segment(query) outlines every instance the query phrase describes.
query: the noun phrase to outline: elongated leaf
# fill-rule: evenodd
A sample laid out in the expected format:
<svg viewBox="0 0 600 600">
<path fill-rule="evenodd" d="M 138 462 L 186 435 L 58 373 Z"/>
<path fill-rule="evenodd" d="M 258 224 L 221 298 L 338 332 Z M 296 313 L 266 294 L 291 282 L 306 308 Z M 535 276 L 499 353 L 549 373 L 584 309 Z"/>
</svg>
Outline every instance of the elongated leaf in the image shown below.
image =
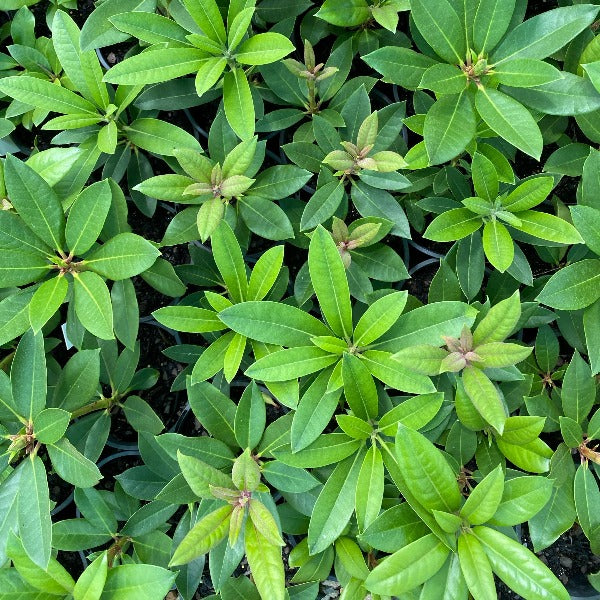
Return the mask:
<svg viewBox="0 0 600 600">
<path fill-rule="evenodd" d="M 225 27 L 217 3 L 213 0 L 204 0 L 201 2 L 196 2 L 193 0 L 184 0 L 185 7 L 196 23 L 210 39 L 221 44 L 226 43 L 226 39 Z"/>
<path fill-rule="evenodd" d="M 537 124 L 529 112 L 523 105 L 500 91 L 488 88 L 479 88 L 475 97 L 476 109 L 489 127 L 504 139 L 519 149 L 536 159 L 540 158 L 543 145 L 541 133 Z"/>
<path fill-rule="evenodd" d="M 381 453 L 377 447 L 373 445 L 368 450 L 360 470 L 356 488 L 355 507 L 357 521 L 360 531 L 363 531 L 372 524 L 378 516 L 380 511 L 384 492 L 384 467 Z"/>
<path fill-rule="evenodd" d="M 504 489 L 504 473 L 501 465 L 493 469 L 472 491 L 467 500 L 461 509 L 460 515 L 466 519 L 471 524 L 475 525 L 484 523 L 493 517 L 501 500 Z"/>
<path fill-rule="evenodd" d="M 21 487 L 18 503 L 18 512 L 19 534 L 26 552 L 33 562 L 44 570 L 50 561 L 52 530 L 50 508 L 49 491 L 44 464 L 38 456 L 26 459 L 21 465 Z"/>
<path fill-rule="evenodd" d="M 567 266 L 556 273 L 550 278 L 537 298 L 539 302 L 553 308 L 564 310 L 575 310 L 586 307 L 595 302 L 600 296 L 600 260 L 592 259 L 586 259 Z"/>
<path fill-rule="evenodd" d="M 226 536 L 229 526 L 230 518 L 233 508 L 228 505 L 219 508 L 202 518 L 190 531 L 182 541 L 176 550 L 169 564 L 174 565 L 184 564 L 207 552 Z"/>
<path fill-rule="evenodd" d="M 354 510 L 355 503 L 354 496 L 359 473 L 364 457 L 364 453 L 360 452 L 354 456 L 349 457 L 338 464 L 322 489 L 316 502 L 310 520 L 308 532 L 308 542 L 310 554 L 316 554 L 323 551 L 332 544 L 339 537 L 349 520 Z"/>
<path fill-rule="evenodd" d="M 68 283 L 65 277 L 59 276 L 51 279 L 45 282 L 37 289 L 32 298 L 29 307 L 29 315 L 30 321 L 33 331 L 37 333 L 57 310 L 63 302 L 67 294 L 68 288 Z"/>
<path fill-rule="evenodd" d="M 67 246 L 74 255 L 81 255 L 91 248 L 99 236 L 109 211 L 112 199 L 112 192 L 107 180 L 93 184 L 86 188 L 77 198 L 70 209 L 65 232 Z"/>
<path fill-rule="evenodd" d="M 377 391 L 371 375 L 364 363 L 355 356 L 345 353 L 343 360 L 342 374 L 344 383 L 344 391 L 346 400 L 354 415 L 365 420 L 373 419 L 377 416 L 378 408 L 378 400 Z"/>
<path fill-rule="evenodd" d="M 98 274 L 91 272 L 83 272 L 74 276 L 74 304 L 76 313 L 83 326 L 94 335 L 102 339 L 113 339 L 113 314 L 110 296 L 107 286 Z"/>
<path fill-rule="evenodd" d="M 247 282 L 246 271 L 243 257 L 236 238 L 231 228 L 226 222 L 222 222 L 213 234 L 212 239 L 213 254 L 215 261 L 227 288 L 231 300 L 235 303 L 241 302 L 246 299 L 247 289 Z"/>
<path fill-rule="evenodd" d="M 73 596 L 74 600 L 99 600 L 107 578 L 108 568 L 107 553 L 103 552 L 87 567 L 76 582 L 73 592 Z"/>
<path fill-rule="evenodd" d="M 481 53 L 488 53 L 496 46 L 508 29 L 515 7 L 515 0 L 509 0 L 500 3 L 493 0 L 480 0 L 476 9 L 473 27 L 473 35 L 474 49 Z"/>
<path fill-rule="evenodd" d="M 411 0 L 411 14 L 420 33 L 439 56 L 451 64 L 460 64 L 466 56 L 466 43 L 464 31 L 458 15 L 452 4 L 447 0 L 437 0 L 433 2 L 425 0 Z"/>
<path fill-rule="evenodd" d="M 465 91 L 457 95 L 449 94 L 441 96 L 427 112 L 424 124 L 423 134 L 430 164 L 434 165 L 446 162 L 461 154 L 474 137 L 476 130 L 476 120 L 471 101 Z"/>
<path fill-rule="evenodd" d="M 421 434 L 399 423 L 396 439 L 396 455 L 404 477 L 418 501 L 428 510 L 439 510 L 452 513 L 458 509 L 461 502 L 461 498 L 455 475 L 439 450 Z M 415 453 L 420 457 L 418 463 L 412 458 Z"/>
<path fill-rule="evenodd" d="M 243 140 L 248 140 L 253 136 L 255 125 L 255 111 L 251 93 L 247 78 L 242 68 L 236 68 L 225 74 L 223 84 L 223 93 L 225 114 L 229 124 L 238 137 Z"/>
<path fill-rule="evenodd" d="M 192 306 L 179 305 L 181 306 L 168 306 L 160 308 L 152 313 L 158 322 L 163 324 L 168 327 L 177 331 L 197 333 L 225 330 L 225 326 L 214 311 Z"/>
<path fill-rule="evenodd" d="M 11 373 L 12 395 L 15 407 L 20 415 L 30 420 L 36 417 L 43 409 L 46 401 L 47 375 L 43 335 L 39 332 L 35 335 L 33 330 L 29 330 L 20 340 L 12 362 Z"/>
<path fill-rule="evenodd" d="M 142 272 L 149 268 L 160 254 L 153 244 L 140 236 L 132 233 L 121 233 L 111 239 L 85 258 L 84 263 L 86 267 L 103 276 L 115 280 L 126 279 Z"/>
<path fill-rule="evenodd" d="M 321 308 L 323 315 L 334 332 L 339 336 L 349 339 L 352 333 L 352 315 L 348 283 L 344 267 L 341 258 L 333 240 L 328 232 L 322 227 L 318 227 L 313 234 L 310 242 L 308 263 L 311 280 Z"/>
<path fill-rule="evenodd" d="M 431 533 L 407 545 L 390 556 L 375 568 L 365 580 L 365 587 L 375 593 L 389 595 L 398 595 L 410 591 L 426 581 L 440 569 L 446 560 L 449 553 L 448 549 L 435 535 Z"/>
<path fill-rule="evenodd" d="M 245 546 L 248 563 L 252 571 L 254 580 L 262 598 L 270 597 L 274 600 L 283 600 L 286 596 L 284 567 L 281 558 L 281 549 L 264 537 L 254 524 L 249 518 L 246 523 L 245 536 Z"/>
<path fill-rule="evenodd" d="M 295 307 L 285 304 L 267 301 L 251 301 L 237 304 L 225 309 L 219 313 L 219 318 L 229 327 L 235 331 L 252 339 L 266 343 L 282 345 L 290 347 L 309 345 L 311 337 L 325 336 L 330 334 L 329 329 L 313 316 Z"/>
<path fill-rule="evenodd" d="M 153 596 L 162 597 L 167 594 L 173 583 L 176 574 L 162 567 L 146 564 L 124 564 L 109 569 L 101 598 L 109 600 L 146 600 Z"/>
<path fill-rule="evenodd" d="M 54 444 L 47 445 L 47 449 L 54 468 L 61 478 L 78 487 L 82 488 L 95 486 L 102 477 L 96 465 L 80 453 L 65 437 Z"/>
<path fill-rule="evenodd" d="M 66 88 L 53 84 L 46 80 L 24 75 L 10 77 L 4 77 L 0 83 L 0 91 L 5 94 L 19 101 L 36 107 L 46 111 L 77 115 L 84 113 L 92 115 L 97 113 L 96 109 L 93 104 Z"/>
<path fill-rule="evenodd" d="M 458 536 L 458 556 L 462 573 L 465 579 L 470 592 L 473 598 L 478 599 L 493 598 L 496 594 L 496 589 L 491 566 L 481 544 L 475 536 L 467 532 Z"/>
<path fill-rule="evenodd" d="M 64 232 L 65 220 L 61 203 L 57 195 L 41 176 L 36 173 L 31 167 L 9 155 L 5 162 L 5 175 L 7 191 L 12 203 L 28 227 L 52 248 L 59 250 L 64 248 Z"/>
<path fill-rule="evenodd" d="M 492 54 L 491 61 L 497 64 L 511 59 L 522 58 L 528 58 L 543 59 L 556 52 L 570 42 L 573 38 L 594 21 L 598 11 L 595 6 L 585 5 L 563 7 L 541 13 L 520 24 L 507 34 L 504 39 Z"/>
<path fill-rule="evenodd" d="M 338 356 L 331 354 L 313 346 L 301 346 L 278 351 L 263 357 L 246 370 L 246 376 L 268 382 L 278 382 L 285 381 L 313 373 L 329 366 L 338 360 Z"/>
<path fill-rule="evenodd" d="M 205 53 L 193 48 L 162 48 L 158 50 L 150 50 L 128 58 L 112 67 L 104 76 L 104 81 L 111 83 L 130 85 L 142 85 L 166 81 L 195 72 L 203 66 L 206 57 Z"/>
<path fill-rule="evenodd" d="M 528 550 L 516 541 L 497 531 L 487 527 L 480 526 L 473 528 L 473 533 L 482 545 L 494 572 L 512 589 L 519 594 L 526 596 L 544 598 L 555 598 L 559 600 L 569 600 L 570 596 L 564 587 L 549 569 Z"/>
<path fill-rule="evenodd" d="M 482 417 L 502 435 L 507 415 L 498 391 L 494 385 L 486 375 L 480 369 L 470 366 L 463 370 L 462 379 L 466 393 L 473 404 Z"/>
</svg>

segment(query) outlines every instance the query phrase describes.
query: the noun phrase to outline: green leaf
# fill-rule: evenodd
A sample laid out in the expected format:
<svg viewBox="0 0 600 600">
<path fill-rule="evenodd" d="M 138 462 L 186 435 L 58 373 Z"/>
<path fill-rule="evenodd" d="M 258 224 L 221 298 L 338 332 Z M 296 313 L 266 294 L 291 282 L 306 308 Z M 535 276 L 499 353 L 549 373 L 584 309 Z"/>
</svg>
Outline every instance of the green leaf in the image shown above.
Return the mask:
<svg viewBox="0 0 600 600">
<path fill-rule="evenodd" d="M 251 93 L 247 78 L 243 70 L 238 67 L 226 73 L 224 77 L 223 88 L 223 94 L 225 114 L 229 124 L 238 137 L 243 140 L 249 139 L 254 135 L 255 121 L 255 111 Z"/>
<path fill-rule="evenodd" d="M 20 467 L 21 471 L 20 488 L 18 504 L 18 521 L 20 538 L 29 557 L 34 563 L 43 569 L 47 567 L 50 560 L 52 529 L 50 510 L 49 490 L 46 475 L 46 470 L 42 461 L 37 455 L 23 461 Z"/>
<path fill-rule="evenodd" d="M 437 54 L 447 62 L 454 64 L 464 61 L 466 54 L 465 34 L 459 17 L 453 5 L 447 0 L 436 0 L 432 3 L 425 0 L 411 0 L 411 15 L 420 33 Z"/>
<path fill-rule="evenodd" d="M 482 223 L 481 217 L 475 214 L 467 208 L 455 208 L 442 213 L 433 220 L 423 235 L 427 239 L 440 242 L 452 241 L 466 237 L 481 227 Z"/>
<path fill-rule="evenodd" d="M 108 572 L 107 552 L 103 552 L 89 565 L 85 569 L 78 579 L 73 590 L 73 596 L 74 600 L 100 600 L 105 584 Z"/>
<path fill-rule="evenodd" d="M 469 398 L 483 419 L 491 425 L 502 435 L 507 414 L 498 391 L 494 385 L 482 370 L 472 366 L 468 366 L 463 370 L 462 379 L 465 390 Z"/>
<path fill-rule="evenodd" d="M 292 452 L 289 445 L 280 446 L 272 452 L 275 458 L 288 465 L 304 468 L 316 468 L 340 462 L 351 455 L 355 453 L 364 442 L 350 437 L 342 433 L 335 433 L 331 434 L 323 434 L 307 447 L 297 452 Z"/>
<path fill-rule="evenodd" d="M 402 365 L 397 361 L 393 359 L 391 353 L 375 350 L 368 350 L 361 355 L 368 368 L 372 375 L 394 389 L 417 394 L 422 394 L 431 392 L 435 389 L 429 377 L 413 372 L 412 369 Z"/>
<path fill-rule="evenodd" d="M 374 593 L 386 595 L 396 595 L 403 594 L 415 588 L 429 579 L 441 568 L 448 556 L 449 550 L 439 539 L 436 535 L 431 533 L 399 549 L 374 568 L 365 581 L 366 588 Z"/>
<path fill-rule="evenodd" d="M 266 411 L 265 402 L 260 391 L 255 382 L 252 382 L 246 389 L 239 400 L 234 421 L 234 429 L 237 440 L 241 448 L 247 448 L 254 449 L 258 444 L 262 437 L 266 423 Z"/>
<path fill-rule="evenodd" d="M 335 180 L 327 183 L 319 188 L 311 197 L 306 205 L 301 217 L 300 228 L 301 231 L 312 229 L 328 220 L 335 212 L 338 208 L 344 196 L 344 187 L 341 181 Z"/>
<path fill-rule="evenodd" d="M 297 452 L 308 446 L 315 441 L 328 425 L 336 409 L 341 393 L 340 389 L 328 391 L 328 383 L 332 374 L 332 370 L 328 369 L 321 372 L 315 379 L 304 393 L 298 404 L 297 409 L 293 417 L 290 433 L 290 444 L 293 451 Z"/>
<path fill-rule="evenodd" d="M 74 304 L 76 313 L 83 326 L 94 335 L 102 339 L 113 339 L 113 314 L 110 296 L 107 286 L 100 276 L 93 272 L 83 272 L 73 276 L 74 290 Z"/>
<path fill-rule="evenodd" d="M 5 161 L 4 174 L 8 194 L 14 207 L 27 225 L 34 233 L 51 247 L 58 250 L 64 249 L 64 232 L 65 220 L 62 206 L 59 198 L 42 177 L 35 172 L 32 168 L 9 154 Z"/>
<path fill-rule="evenodd" d="M 224 220 L 215 231 L 212 237 L 212 246 L 214 258 L 220 273 L 227 288 L 231 300 L 235 303 L 241 302 L 246 299 L 247 289 L 247 281 L 245 264 L 243 258 L 238 242 L 230 226 Z"/>
<path fill-rule="evenodd" d="M 85 114 L 92 115 L 97 114 L 96 107 L 87 100 L 62 86 L 53 84 L 49 81 L 25 75 L 6 77 L 0 81 L 0 91 L 5 94 L 25 104 L 33 106 L 42 110 L 75 115 Z"/>
<path fill-rule="evenodd" d="M 510 526 L 527 521 L 540 511 L 547 503 L 552 493 L 552 482 L 545 477 L 533 476 L 513 478 L 505 482 L 504 489 L 501 501 L 493 517 L 488 521 L 490 525 L 505 526 Z"/>
<path fill-rule="evenodd" d="M 517 291 L 509 297 L 499 302 L 491 308 L 483 319 L 481 320 L 473 333 L 473 343 L 476 348 L 481 344 L 502 341 L 510 335 L 516 326 L 521 315 L 521 307 L 519 293 Z"/>
<path fill-rule="evenodd" d="M 417 430 L 423 427 L 428 423 L 438 414 L 443 402 L 443 395 L 439 392 L 434 392 L 429 394 L 423 394 L 406 399 L 382 416 L 378 423 L 378 428 L 386 435 L 392 436 L 396 435 L 398 423 L 401 423 L 406 427 Z"/>
<path fill-rule="evenodd" d="M 597 7 L 585 4 L 583 5 L 563 7 L 540 13 L 518 25 L 508 33 L 490 57 L 491 62 L 495 64 L 518 58 L 524 58 L 543 59 L 557 52 L 594 21 L 598 11 Z"/>
<path fill-rule="evenodd" d="M 528 110 L 521 104 L 507 95 L 497 90 L 489 88 L 478 88 L 475 98 L 476 109 L 487 125 L 501 137 L 538 161 L 541 155 L 543 144 L 542 136 L 539 127 Z"/>
<path fill-rule="evenodd" d="M 167 594 L 173 584 L 176 574 L 164 568 L 158 566 L 145 564 L 125 564 L 109 568 L 101 599 L 102 600 L 146 600 L 152 597 L 161 598 Z"/>
<path fill-rule="evenodd" d="M 219 319 L 233 330 L 252 339 L 266 343 L 281 345 L 291 347 L 309 345 L 312 337 L 325 336 L 330 334 L 329 330 L 324 324 L 308 313 L 290 305 L 268 301 L 250 301 L 237 304 L 225 309 L 219 313 Z"/>
<path fill-rule="evenodd" d="M 83 190 L 76 199 L 70 209 L 65 231 L 66 242 L 69 249 L 74 255 L 81 255 L 88 251 L 96 241 L 102 230 L 112 202 L 112 192 L 107 180 L 92 184 Z"/>
<path fill-rule="evenodd" d="M 342 375 L 344 383 L 344 391 L 347 403 L 354 415 L 365 420 L 373 419 L 377 416 L 378 410 L 378 396 L 374 381 L 368 369 L 361 360 L 351 354 L 345 353 L 343 358 Z"/>
<path fill-rule="evenodd" d="M 29 305 L 29 317 L 32 329 L 37 333 L 54 314 L 59 308 L 65 299 L 68 289 L 68 283 L 65 277 L 59 275 L 41 284 L 34 294 Z"/>
<path fill-rule="evenodd" d="M 586 463 L 577 469 L 574 482 L 574 497 L 578 521 L 585 534 L 591 542 L 592 552 L 596 552 L 598 547 L 598 541 L 595 533 L 600 525 L 600 519 L 595 508 L 600 500 L 600 491 L 596 480 L 589 468 L 588 463 Z"/>
<path fill-rule="evenodd" d="M 483 547 L 494 572 L 513 590 L 517 593 L 526 596 L 544 598 L 555 598 L 559 600 L 569 600 L 570 596 L 561 583 L 548 568 L 532 553 L 519 543 L 499 532 L 488 527 L 478 526 L 473 529 L 473 533 Z"/>
<path fill-rule="evenodd" d="M 148 151 L 167 156 L 174 156 L 175 151 L 183 148 L 200 151 L 200 146 L 196 138 L 181 128 L 162 120 L 149 118 L 138 118 L 129 125 L 122 128 L 132 144 Z"/>
<path fill-rule="evenodd" d="M 586 245 L 596 254 L 600 256 L 600 233 L 594 224 L 600 222 L 600 210 L 587 206 L 578 205 L 570 207 L 574 225 L 584 240 Z"/>
<path fill-rule="evenodd" d="M 82 488 L 95 486 L 102 477 L 96 465 L 81 454 L 65 437 L 55 443 L 47 446 L 48 453 L 52 462 L 53 467 L 62 479 L 78 487 Z"/>
<path fill-rule="evenodd" d="M 236 60 L 242 64 L 253 65 L 262 65 L 275 62 L 283 58 L 295 49 L 291 41 L 283 35 L 278 33 L 270 32 L 268 33 L 261 33 L 250 37 L 239 46 L 236 51 Z"/>
<path fill-rule="evenodd" d="M 307 375 L 323 369 L 337 361 L 339 357 L 312 346 L 301 346 L 283 350 L 277 351 L 260 359 L 247 369 L 245 374 L 249 377 L 267 382 L 277 382 L 286 381 Z"/>
<path fill-rule="evenodd" d="M 113 280 L 119 280 L 128 278 L 138 274 L 149 268 L 160 254 L 153 244 L 140 236 L 132 233 L 120 233 L 109 240 L 99 248 L 87 256 L 83 262 L 86 267 L 103 276 Z"/>
<path fill-rule="evenodd" d="M 367 346 L 380 337 L 390 329 L 399 318 L 406 304 L 408 297 L 406 291 L 400 291 L 385 295 L 377 300 L 367 308 L 359 320 L 354 330 L 353 341 L 355 346 Z"/>
<path fill-rule="evenodd" d="M 502 65 L 493 69 L 494 77 L 499 83 L 509 86 L 513 86 L 519 88 L 527 88 L 539 86 L 555 81 L 560 80 L 563 75 L 560 71 L 550 64 L 543 61 L 527 58 L 519 58 L 502 63 Z"/>
<path fill-rule="evenodd" d="M 370 13 L 366 0 L 326 0 L 316 15 L 314 15 L 334 25 L 345 27 L 352 27 L 360 25 L 369 19 Z"/>
<path fill-rule="evenodd" d="M 223 539 L 227 534 L 229 527 L 230 519 L 233 508 L 229 505 L 225 505 L 206 515 L 191 529 L 178 546 L 169 563 L 171 566 L 185 564 L 206 553 Z"/>
<path fill-rule="evenodd" d="M 502 498 L 505 484 L 504 479 L 504 472 L 500 464 L 495 469 L 488 474 L 471 492 L 465 503 L 461 509 L 460 514 L 463 517 L 471 524 L 476 525 L 484 523 L 488 521 L 494 516 Z"/>
<path fill-rule="evenodd" d="M 207 55 L 199 50 L 192 48 L 161 48 L 159 49 L 151 49 L 128 58 L 113 66 L 104 76 L 103 80 L 110 83 L 127 85 L 131 86 L 158 83 L 169 80 L 198 71 L 203 65 Z"/>
<path fill-rule="evenodd" d="M 426 71 L 431 67 L 436 64 L 436 61 L 428 56 L 407 48 L 394 46 L 385 46 L 362 57 L 367 64 L 384 76 L 385 81 L 391 82 L 402 86 L 410 90 L 414 90 L 418 88 Z M 454 56 L 450 62 L 454 63 Z"/>
<path fill-rule="evenodd" d="M 200 333 L 223 330 L 226 327 L 214 311 L 193 306 L 179 305 L 177 306 L 166 306 L 156 310 L 152 314 L 157 321 L 165 326 L 178 331 L 193 333 Z"/>
<path fill-rule="evenodd" d="M 594 404 L 596 395 L 596 385 L 589 366 L 582 358 L 576 349 L 565 373 L 562 384 L 561 397 L 563 411 L 564 415 L 582 425 L 587 417 Z"/>
<path fill-rule="evenodd" d="M 339 253 L 331 236 L 323 227 L 319 226 L 314 232 L 310 241 L 308 263 L 311 280 L 323 314 L 332 330 L 339 336 L 349 339 L 352 333 L 352 315 L 348 283 L 344 267 Z"/>
<path fill-rule="evenodd" d="M 590 259 L 585 259 L 562 268 L 550 278 L 536 300 L 550 307 L 563 310 L 575 310 L 586 307 L 594 303 L 600 296 L 600 260 Z"/>
<path fill-rule="evenodd" d="M 33 420 L 33 427 L 36 438 L 41 444 L 53 444 L 62 438 L 71 420 L 71 413 L 58 408 L 47 408 L 39 413 Z"/>
<path fill-rule="evenodd" d="M 284 566 L 281 557 L 281 549 L 272 543 L 261 533 L 252 520 L 248 519 L 246 523 L 245 534 L 245 544 L 246 556 L 256 585 L 262 598 L 273 598 L 273 600 L 282 600 L 286 599 Z"/>
<path fill-rule="evenodd" d="M 514 213 L 527 210 L 536 206 L 544 201 L 550 193 L 554 185 L 554 179 L 551 177 L 536 177 L 519 184 L 507 197 L 502 200 L 502 205 L 504 209 Z"/>
<path fill-rule="evenodd" d="M 192 0 L 184 0 L 183 4 L 196 23 L 208 38 L 220 44 L 225 44 L 227 40 L 225 29 L 219 8 L 215 0 L 204 0 L 201 2 L 196 2 Z"/>
<path fill-rule="evenodd" d="M 495 47 L 505 34 L 511 22 L 515 7 L 515 0 L 510 0 L 499 3 L 493 0 L 480 0 L 478 3 L 473 24 L 473 45 L 475 50 L 479 53 L 488 53 Z"/>
<path fill-rule="evenodd" d="M 500 450 L 510 461 L 521 469 L 535 473 L 542 473 L 548 471 L 552 455 L 552 451 L 548 445 L 539 438 L 525 444 L 516 445 L 505 442 L 501 438 L 497 438 L 496 442 Z"/>
<path fill-rule="evenodd" d="M 493 576 L 492 568 L 481 544 L 476 537 L 469 532 L 466 532 L 459 535 L 457 545 L 461 571 L 473 598 L 478 599 L 494 598 L 496 595 L 496 587 Z"/>
<path fill-rule="evenodd" d="M 482 241 L 485 254 L 489 261 L 498 271 L 503 272 L 510 267 L 514 259 L 514 244 L 509 232 L 505 226 L 500 222 L 496 220 L 492 220 L 485 223 L 483 230 L 483 236 Z"/>
<path fill-rule="evenodd" d="M 556 216 L 541 212 L 528 210 L 520 212 L 515 215 L 520 220 L 520 224 L 515 226 L 515 228 L 526 233 L 542 239 L 563 244 L 575 244 L 582 243 L 583 240 L 575 228 L 568 222 Z"/>
<path fill-rule="evenodd" d="M 182 44 L 186 45 L 189 43 L 185 36 L 189 33 L 174 21 L 165 17 L 153 13 L 137 12 L 124 12 L 110 17 L 110 21 L 117 29 L 137 38 L 150 44 L 172 43 L 175 46 Z"/>
<path fill-rule="evenodd" d="M 3 287 L 8 287 L 28 284 L 46 274 L 50 268 L 48 261 L 42 256 L 38 254 L 33 254 L 15 249 L 3 249 L 0 255 L 0 280 Z"/>
<path fill-rule="evenodd" d="M 428 510 L 438 510 L 452 513 L 458 509 L 461 503 L 461 498 L 455 474 L 439 450 L 421 434 L 399 423 L 396 438 L 396 455 L 405 480 L 411 489 L 419 503 Z M 415 463 L 414 454 L 419 455 L 419 461 Z"/>
<path fill-rule="evenodd" d="M 16 410 L 24 417 L 31 421 L 44 409 L 46 401 L 47 374 L 43 335 L 39 331 L 36 335 L 33 330 L 29 330 L 22 337 L 18 345 L 12 361 L 11 374 L 12 396 Z"/>
<path fill-rule="evenodd" d="M 373 523 L 380 513 L 384 492 L 384 468 L 383 461 L 380 450 L 374 444 L 368 449 L 360 470 L 357 482 L 355 500 L 355 508 L 357 523 L 360 531 L 363 531 Z"/>
<path fill-rule="evenodd" d="M 332 544 L 341 534 L 349 520 L 354 510 L 355 502 L 354 497 L 358 478 L 364 457 L 364 453 L 360 452 L 354 456 L 349 457 L 337 465 L 321 491 L 313 509 L 308 530 L 308 539 L 309 551 L 313 555 L 323 551 Z"/>
<path fill-rule="evenodd" d="M 462 92 L 458 95 L 450 94 L 441 96 L 426 113 L 423 134 L 430 165 L 434 165 L 446 162 L 461 154 L 472 140 L 476 132 L 476 120 L 471 101 L 466 92 Z"/>
</svg>

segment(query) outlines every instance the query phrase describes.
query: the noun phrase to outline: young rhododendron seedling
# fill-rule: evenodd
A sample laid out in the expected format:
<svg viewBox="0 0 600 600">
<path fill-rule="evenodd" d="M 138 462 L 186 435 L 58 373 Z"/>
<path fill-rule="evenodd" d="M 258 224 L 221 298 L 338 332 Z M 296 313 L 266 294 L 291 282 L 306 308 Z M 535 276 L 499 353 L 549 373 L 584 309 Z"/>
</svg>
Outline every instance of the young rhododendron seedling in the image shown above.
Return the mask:
<svg viewBox="0 0 600 600">
<path fill-rule="evenodd" d="M 503 341 L 512 333 L 521 315 L 521 307 L 518 291 L 510 297 L 495 305 L 479 323 L 473 332 L 467 327 L 463 327 L 460 337 L 442 336 L 446 349 L 428 345 L 419 345 L 404 349 L 394 355 L 395 360 L 411 365 L 416 371 L 428 375 L 435 375 L 447 372 L 460 373 L 462 383 L 467 396 L 485 421 L 501 435 L 508 415 L 499 391 L 489 378 L 494 378 L 494 369 L 510 368 L 524 360 L 531 354 L 533 348 Z"/>
<path fill-rule="evenodd" d="M 363 170 L 378 171 L 383 173 L 396 171 L 400 169 L 408 167 L 408 165 L 401 155 L 395 152 L 387 150 L 372 153 L 377 138 L 378 128 L 378 113 L 375 111 L 364 119 L 358 130 L 355 142 L 345 141 L 339 142 L 345 150 L 333 150 L 326 155 L 322 162 L 335 170 L 334 175 L 344 180 L 351 179 Z"/>
</svg>

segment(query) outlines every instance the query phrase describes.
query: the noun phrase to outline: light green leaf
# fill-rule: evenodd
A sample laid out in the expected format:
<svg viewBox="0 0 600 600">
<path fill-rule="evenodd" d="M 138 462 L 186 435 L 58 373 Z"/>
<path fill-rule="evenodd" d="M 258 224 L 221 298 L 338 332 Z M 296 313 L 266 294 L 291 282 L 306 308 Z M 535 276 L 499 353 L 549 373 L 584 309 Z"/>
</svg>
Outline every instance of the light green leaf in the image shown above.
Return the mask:
<svg viewBox="0 0 600 600">
<path fill-rule="evenodd" d="M 244 71 L 238 67 L 226 73 L 224 77 L 223 86 L 223 96 L 225 113 L 227 121 L 233 130 L 240 139 L 245 140 L 249 139 L 254 135 L 255 121 L 255 113 L 253 100 L 248 81 Z"/>
<path fill-rule="evenodd" d="M 87 256 L 83 262 L 86 267 L 103 276 L 113 280 L 119 280 L 128 278 L 138 274 L 149 268 L 160 254 L 153 244 L 140 236 L 132 233 L 120 233 L 109 240 L 99 248 Z"/>
<path fill-rule="evenodd" d="M 476 109 L 487 125 L 501 137 L 516 147 L 537 160 L 540 158 L 543 145 L 542 135 L 538 126 L 531 114 L 524 106 L 509 96 L 497 90 L 489 88 L 479 88 L 475 96 Z"/>
<path fill-rule="evenodd" d="M 496 429 L 501 436 L 503 432 L 507 415 L 498 390 L 482 370 L 472 366 L 468 366 L 463 370 L 462 379 L 465 391 L 482 418 Z"/>
<path fill-rule="evenodd" d="M 311 279 L 323 315 L 334 332 L 339 336 L 349 339 L 352 333 L 352 315 L 348 283 L 344 267 L 339 253 L 331 236 L 323 227 L 319 226 L 314 232 L 310 241 L 308 262 Z"/>
<path fill-rule="evenodd" d="M 247 281 L 245 265 L 239 244 L 230 226 L 224 220 L 215 231 L 212 237 L 212 244 L 213 254 L 215 261 L 227 288 L 231 300 L 235 303 L 243 302 L 246 298 L 247 290 Z"/>
<path fill-rule="evenodd" d="M 586 307 L 595 302 L 600 296 L 600 260 L 590 259 L 585 259 L 562 268 L 550 278 L 536 300 L 553 308 L 564 310 L 575 310 Z"/>
<path fill-rule="evenodd" d="M 498 271 L 503 272 L 510 267 L 514 259 L 514 244 L 509 232 L 503 224 L 496 220 L 492 220 L 485 223 L 483 230 L 483 237 L 482 237 L 484 252 L 489 261 Z"/>
<path fill-rule="evenodd" d="M 69 211 L 65 232 L 67 246 L 74 255 L 81 255 L 88 251 L 96 241 L 102 230 L 112 202 L 112 192 L 107 180 L 93 184 L 82 191 L 75 200 Z"/>
<path fill-rule="evenodd" d="M 66 438 L 62 438 L 54 444 L 47 445 L 47 449 L 54 468 L 61 478 L 74 485 L 82 488 L 95 486 L 102 477 L 96 465 L 80 453 Z"/>
<path fill-rule="evenodd" d="M 74 288 L 74 304 L 76 313 L 83 326 L 94 335 L 102 339 L 113 339 L 113 314 L 110 296 L 107 286 L 100 276 L 93 272 L 83 272 L 73 276 Z"/>
<path fill-rule="evenodd" d="M 239 46 L 236 51 L 236 60 L 242 64 L 253 65 L 262 65 L 275 62 L 279 60 L 295 50 L 294 46 L 288 38 L 278 33 L 271 32 L 257 34 L 250 37 Z"/>
<path fill-rule="evenodd" d="M 151 49 L 128 58 L 113 66 L 104 76 L 103 80 L 110 83 L 134 86 L 163 82 L 198 71 L 203 65 L 207 55 L 199 50 L 192 48 L 161 48 L 159 49 Z"/>
</svg>

